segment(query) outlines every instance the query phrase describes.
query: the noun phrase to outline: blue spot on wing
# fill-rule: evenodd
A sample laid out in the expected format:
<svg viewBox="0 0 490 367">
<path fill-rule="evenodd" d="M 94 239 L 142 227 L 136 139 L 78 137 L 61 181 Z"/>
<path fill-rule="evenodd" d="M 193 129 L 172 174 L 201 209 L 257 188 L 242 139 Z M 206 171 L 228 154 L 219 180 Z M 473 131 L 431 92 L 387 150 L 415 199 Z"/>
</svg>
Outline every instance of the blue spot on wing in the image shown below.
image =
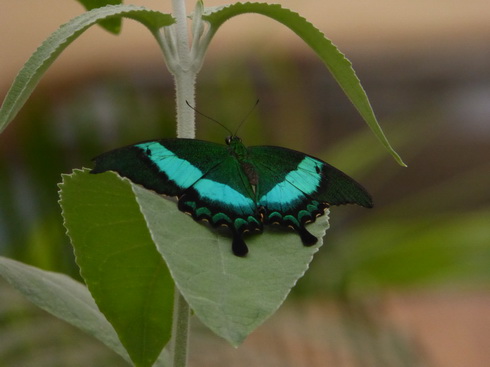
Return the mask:
<svg viewBox="0 0 490 367">
<path fill-rule="evenodd" d="M 275 185 L 274 187 L 260 198 L 258 204 L 272 210 L 284 211 L 285 212 L 290 210 L 300 203 L 304 201 L 305 197 L 317 191 L 320 185 L 322 179 L 320 173 L 321 162 L 307 156 L 299 164 L 296 170 L 291 171 L 285 175 L 284 180 Z"/>
<path fill-rule="evenodd" d="M 318 190 L 322 178 L 320 173 L 321 169 L 322 163 L 310 157 L 305 157 L 299 164 L 297 169 L 288 173 L 285 178 L 285 181 L 289 182 L 292 185 L 306 194 L 311 194 Z"/>
<path fill-rule="evenodd" d="M 158 142 L 147 142 L 145 143 L 136 144 L 135 146 L 143 150 L 158 168 L 160 171 L 165 173 L 171 181 L 181 188 L 187 188 L 193 184 L 203 176 L 203 173 L 197 168 L 186 160 L 178 157 L 171 151 L 166 148 Z"/>
<path fill-rule="evenodd" d="M 325 205 L 339 205 L 352 203 L 372 208 L 372 199 L 365 189 L 351 178 L 342 172 L 317 158 L 286 148 L 270 146 L 257 146 L 248 148 L 250 158 L 257 170 L 259 178 L 258 192 L 259 204 L 267 210 L 280 211 L 284 214 L 288 211 L 293 212 L 304 209 L 310 203 L 316 201 Z M 282 206 L 278 204 L 281 196 L 283 199 Z M 300 191 L 304 194 L 302 203 Z M 289 187 L 282 183 L 290 183 Z"/>
<path fill-rule="evenodd" d="M 229 186 L 225 184 L 208 179 L 201 179 L 192 186 L 200 196 L 202 200 L 210 201 L 209 205 L 222 207 L 232 211 L 238 215 L 249 215 L 254 213 L 255 209 L 255 202 L 250 198 L 245 196 Z"/>
</svg>

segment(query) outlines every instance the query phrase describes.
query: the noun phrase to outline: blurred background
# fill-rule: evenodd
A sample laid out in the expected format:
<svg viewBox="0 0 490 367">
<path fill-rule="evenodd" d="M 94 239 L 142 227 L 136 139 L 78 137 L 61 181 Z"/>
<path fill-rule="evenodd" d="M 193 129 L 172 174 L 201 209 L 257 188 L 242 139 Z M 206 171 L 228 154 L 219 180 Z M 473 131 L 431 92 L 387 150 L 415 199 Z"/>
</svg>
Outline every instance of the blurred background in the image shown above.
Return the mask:
<svg viewBox="0 0 490 367">
<path fill-rule="evenodd" d="M 304 16 L 329 37 L 352 62 L 388 138 L 409 167 L 403 168 L 381 147 L 323 65 L 298 37 L 279 24 L 258 15 L 241 16 L 226 23 L 213 41 L 198 80 L 197 108 L 233 129 L 259 98 L 261 103 L 241 129 L 240 135 L 248 145 L 270 144 L 290 147 L 318 156 L 357 179 L 374 196 L 375 208 L 337 207 L 331 210 L 331 225 L 319 254 L 281 309 L 236 351 L 195 322 L 191 353 L 191 366 L 444 366 L 489 366 L 490 360 L 490 2 L 486 0 L 418 1 L 288 1 L 280 3 Z M 49 270 L 63 272 L 80 279 L 62 223 L 57 192 L 62 173 L 91 165 L 91 158 L 104 151 L 142 140 L 175 136 L 173 83 L 156 43 L 145 27 L 125 19 L 121 36 L 114 36 L 95 26 L 69 47 L 53 65 L 14 122 L 0 136 L 0 254 Z M 91 366 L 124 365 L 123 361 L 95 340 L 36 309 L 2 281 L 0 285 L 0 366 Z M 13 78 L 38 45 L 61 24 L 84 11 L 76 1 L 25 0 L 0 4 L 0 101 L 5 95 Z M 227 133 L 217 125 L 201 119 L 198 123 L 197 138 L 221 142 Z M 170 12 L 169 1 L 141 0 L 128 2 Z M 220 5 L 219 1 L 205 1 L 206 6 Z M 195 3 L 188 1 L 189 12 Z"/>
</svg>

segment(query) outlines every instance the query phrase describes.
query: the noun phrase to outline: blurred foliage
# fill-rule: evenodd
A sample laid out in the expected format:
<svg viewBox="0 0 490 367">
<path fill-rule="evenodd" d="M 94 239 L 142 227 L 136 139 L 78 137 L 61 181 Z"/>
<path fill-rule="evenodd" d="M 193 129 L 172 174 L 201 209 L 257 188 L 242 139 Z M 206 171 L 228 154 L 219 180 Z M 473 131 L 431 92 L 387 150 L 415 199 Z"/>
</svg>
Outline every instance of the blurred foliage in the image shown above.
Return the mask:
<svg viewBox="0 0 490 367">
<path fill-rule="evenodd" d="M 281 145 L 319 156 L 364 184 L 374 197 L 376 207 L 371 210 L 355 207 L 333 207 L 331 214 L 331 227 L 325 238 L 325 245 L 313 261 L 311 268 L 293 291 L 294 296 L 330 296 L 341 301 L 370 292 L 403 287 L 432 286 L 487 287 L 490 279 L 490 220 L 489 163 L 471 141 L 465 142 L 451 134 L 441 112 L 423 100 L 410 111 L 385 109 L 376 89 L 386 87 L 370 80 L 366 88 L 380 106 L 379 111 L 388 117 L 380 120 L 390 141 L 408 164 L 408 168 L 399 167 L 368 130 L 342 93 L 321 67 L 281 55 L 281 58 L 256 61 L 227 60 L 225 66 L 205 66 L 198 84 L 198 109 L 221 122 L 234 132 L 258 97 L 261 101 L 255 111 L 240 128 L 239 134 L 247 145 Z M 17 119 L 0 137 L 0 254 L 43 268 L 79 277 L 69 242 L 62 225 L 57 192 L 62 173 L 68 173 L 74 168 L 91 167 L 90 159 L 100 153 L 124 145 L 144 140 L 175 136 L 173 87 L 171 79 L 161 75 L 161 71 L 149 68 L 124 77 L 115 75 L 81 81 L 73 85 L 45 86 L 37 90 Z M 228 133 L 218 125 L 199 116 L 197 138 L 221 142 Z M 11 339 L 23 319 L 10 322 L 10 312 L 18 312 L 14 306 L 2 302 L 0 332 Z M 0 360 L 6 361 L 6 353 L 3 349 Z M 475 148 L 474 156 L 467 153 Z"/>
<path fill-rule="evenodd" d="M 24 366 L 49 367 L 83 367 L 121 366 L 126 365 L 124 360 L 93 338 L 85 334 L 78 329 L 52 316 L 33 305 L 1 279 L 0 284 L 0 299 L 9 301 L 0 303 L 0 363 L 0 367 Z"/>
</svg>

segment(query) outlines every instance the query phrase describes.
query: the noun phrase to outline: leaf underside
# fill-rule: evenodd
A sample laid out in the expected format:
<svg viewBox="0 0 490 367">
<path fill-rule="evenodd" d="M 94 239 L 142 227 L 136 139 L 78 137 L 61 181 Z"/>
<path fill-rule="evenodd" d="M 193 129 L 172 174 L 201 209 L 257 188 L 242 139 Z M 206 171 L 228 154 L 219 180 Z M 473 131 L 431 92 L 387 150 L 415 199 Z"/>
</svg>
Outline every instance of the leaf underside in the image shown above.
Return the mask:
<svg viewBox="0 0 490 367">
<path fill-rule="evenodd" d="M 128 361 L 130 360 L 126 351 L 120 342 L 113 328 L 103 315 L 98 309 L 88 289 L 82 284 L 62 274 L 42 270 L 4 257 L 0 257 L 0 275 L 4 278 L 30 301 L 42 309 L 90 334 L 101 341 Z"/>
<path fill-rule="evenodd" d="M 158 249 L 164 258 L 179 289 L 199 319 L 217 334 L 229 341 L 232 345 L 237 346 L 257 327 L 265 321 L 282 303 L 291 289 L 305 272 L 313 256 L 321 245 L 323 235 L 328 227 L 328 214 L 321 217 L 315 223 L 308 226 L 308 230 L 320 239 L 316 246 L 304 247 L 298 235 L 289 230 L 268 228 L 261 234 L 253 235 L 246 238 L 250 251 L 245 258 L 236 257 L 231 250 L 231 238 L 226 232 L 221 233 L 205 225 L 198 224 L 190 217 L 177 211 L 175 203 L 141 187 L 133 184 L 133 188 L 153 238 Z"/>
</svg>

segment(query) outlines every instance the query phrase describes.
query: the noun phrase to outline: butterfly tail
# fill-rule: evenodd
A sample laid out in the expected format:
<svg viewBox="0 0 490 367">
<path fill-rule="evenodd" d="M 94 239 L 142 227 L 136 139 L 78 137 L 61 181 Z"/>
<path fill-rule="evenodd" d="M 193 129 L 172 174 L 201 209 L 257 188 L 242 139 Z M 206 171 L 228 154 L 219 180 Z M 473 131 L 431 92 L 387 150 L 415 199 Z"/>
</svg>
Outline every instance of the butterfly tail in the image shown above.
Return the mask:
<svg viewBox="0 0 490 367">
<path fill-rule="evenodd" d="M 232 248 L 233 254 L 237 256 L 242 257 L 246 256 L 248 252 L 248 248 L 244 240 L 243 239 L 243 234 L 237 231 L 234 231 L 233 235 Z"/>
<path fill-rule="evenodd" d="M 300 227 L 295 228 L 299 235 L 301 239 L 304 246 L 312 246 L 316 244 L 318 240 L 315 236 L 310 233 L 304 226 L 300 226 Z"/>
</svg>

